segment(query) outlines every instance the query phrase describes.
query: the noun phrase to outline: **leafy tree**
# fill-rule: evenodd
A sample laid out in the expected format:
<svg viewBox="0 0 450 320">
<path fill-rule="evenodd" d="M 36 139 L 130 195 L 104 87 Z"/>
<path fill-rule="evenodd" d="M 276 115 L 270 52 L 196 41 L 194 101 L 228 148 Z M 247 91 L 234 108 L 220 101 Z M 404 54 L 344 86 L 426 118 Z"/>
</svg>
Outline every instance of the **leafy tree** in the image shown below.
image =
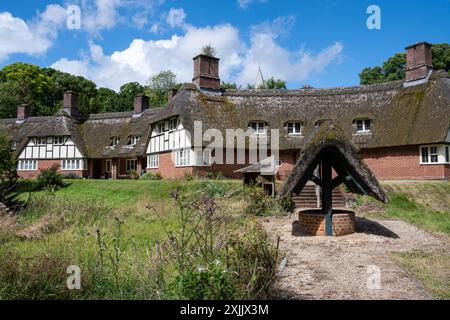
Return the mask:
<svg viewBox="0 0 450 320">
<path fill-rule="evenodd" d="M 98 89 L 96 98 L 96 102 L 97 108 L 100 113 L 117 111 L 118 95 L 115 91 L 104 87 Z"/>
<path fill-rule="evenodd" d="M 280 90 L 287 90 L 286 81 L 279 79 L 275 79 L 272 77 L 265 81 L 265 85 L 259 88 L 261 89 Z"/>
<path fill-rule="evenodd" d="M 10 194 L 16 185 L 17 180 L 18 178 L 16 166 L 16 161 L 12 153 L 8 140 L 5 135 L 1 130 L 0 133 L 0 203 L 3 203 L 7 205 L 10 199 Z"/>
<path fill-rule="evenodd" d="M 168 70 L 167 71 L 163 71 L 151 77 L 148 81 L 144 91 L 146 95 L 150 98 L 150 106 L 161 106 L 166 104 L 168 100 L 168 96 L 167 94 L 169 89 L 175 88 L 181 85 L 176 83 L 176 75 L 172 71 Z"/>
<path fill-rule="evenodd" d="M 226 90 L 229 89 L 238 89 L 238 87 L 236 83 L 234 83 L 222 82 L 221 84 L 221 88 Z"/>
<path fill-rule="evenodd" d="M 371 84 L 404 79 L 405 77 L 406 54 L 402 53 L 397 53 L 385 61 L 382 66 L 376 66 L 372 68 L 364 68 L 360 74 L 360 82 L 362 85 Z M 450 45 L 446 43 L 441 44 L 436 44 L 432 45 L 433 65 L 434 69 L 437 70 L 441 69 L 450 73 Z"/>
<path fill-rule="evenodd" d="M 21 90 L 20 85 L 17 81 L 8 81 L 4 82 L 0 82 L 0 118 L 15 118 L 17 110 L 17 106 L 25 102 L 25 100 L 20 94 Z"/>
<path fill-rule="evenodd" d="M 118 95 L 117 109 L 113 111 L 126 111 L 133 110 L 134 98 L 139 94 L 145 93 L 144 92 L 144 87 L 138 83 L 136 82 L 131 82 L 121 86 L 120 91 Z"/>
</svg>

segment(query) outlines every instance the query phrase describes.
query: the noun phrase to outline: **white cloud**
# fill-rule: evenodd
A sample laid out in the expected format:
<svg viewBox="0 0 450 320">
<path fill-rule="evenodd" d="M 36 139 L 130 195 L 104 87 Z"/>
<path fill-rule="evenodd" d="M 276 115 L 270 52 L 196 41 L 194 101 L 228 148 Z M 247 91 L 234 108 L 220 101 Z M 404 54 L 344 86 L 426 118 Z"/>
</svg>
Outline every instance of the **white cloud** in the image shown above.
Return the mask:
<svg viewBox="0 0 450 320">
<path fill-rule="evenodd" d="M 182 26 L 184 24 L 186 17 L 186 13 L 185 13 L 183 8 L 171 8 L 168 13 L 167 16 L 166 21 L 169 26 L 173 28 Z"/>
<path fill-rule="evenodd" d="M 255 81 L 259 66 L 261 66 L 265 77 L 274 77 L 283 79 L 289 82 L 296 82 L 303 81 L 316 74 L 323 72 L 328 65 L 339 60 L 344 46 L 338 42 L 316 52 L 305 50 L 290 50 L 277 43 L 277 37 L 285 32 L 281 25 L 292 25 L 292 18 L 279 19 L 267 24 L 265 28 L 252 28 L 249 45 L 240 37 L 238 29 L 229 24 L 218 25 L 211 27 L 198 28 L 188 24 L 183 24 L 184 35 L 173 35 L 169 38 L 157 40 L 150 40 L 134 39 L 126 49 L 114 52 L 110 55 L 105 55 L 101 46 L 90 41 L 90 55 L 80 60 L 72 60 L 62 59 L 54 63 L 52 67 L 64 71 L 82 75 L 95 81 L 99 86 L 103 86 L 118 90 L 123 83 L 134 81 L 145 83 L 149 77 L 163 70 L 172 70 L 177 76 L 177 80 L 181 82 L 190 82 L 192 78 L 192 59 L 206 43 L 216 47 L 217 55 L 221 58 L 220 65 L 221 80 L 235 82 L 244 86 Z M 159 32 L 156 26 L 154 31 Z"/>
<path fill-rule="evenodd" d="M 110 29 L 114 27 L 119 20 L 119 16 L 117 10 L 121 4 L 122 0 L 81 0 L 82 8 L 82 28 L 90 32 L 98 32 L 105 29 Z"/>
<path fill-rule="evenodd" d="M 240 8 L 243 9 L 247 9 L 252 3 L 257 2 L 266 2 L 269 0 L 237 0 L 237 2 Z"/>
<path fill-rule="evenodd" d="M 43 54 L 50 48 L 51 48 L 60 28 L 64 25 L 67 15 L 66 10 L 62 7 L 58 5 L 48 5 L 43 13 L 38 14 L 36 18 L 29 22 L 13 16 L 8 12 L 4 12 L 0 13 L 0 61 L 7 59 L 11 54 L 18 53 L 33 55 L 38 55 Z"/>
</svg>

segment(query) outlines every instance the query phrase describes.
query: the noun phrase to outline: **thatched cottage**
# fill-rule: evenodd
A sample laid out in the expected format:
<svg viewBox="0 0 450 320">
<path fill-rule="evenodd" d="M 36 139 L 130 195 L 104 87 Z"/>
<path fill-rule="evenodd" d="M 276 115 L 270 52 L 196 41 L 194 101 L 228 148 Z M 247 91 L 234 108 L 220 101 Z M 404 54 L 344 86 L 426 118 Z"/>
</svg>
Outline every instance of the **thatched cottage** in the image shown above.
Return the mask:
<svg viewBox="0 0 450 320">
<path fill-rule="evenodd" d="M 406 80 L 373 85 L 324 89 L 274 90 L 220 90 L 219 59 L 203 55 L 194 58 L 194 74 L 193 83 L 183 85 L 179 91 L 170 91 L 168 104 L 160 108 L 149 108 L 148 98 L 142 95 L 135 98 L 134 111 L 117 113 L 83 115 L 78 113 L 76 92 L 66 92 L 63 107 L 56 115 L 45 117 L 28 117 L 26 104 L 18 107 L 17 118 L 0 120 L 0 126 L 7 132 L 18 161 L 19 176 L 31 178 L 37 176 L 40 170 L 58 164 L 62 172 L 89 178 L 123 178 L 146 171 L 160 174 L 168 179 L 188 174 L 205 174 L 209 172 L 220 172 L 226 176 L 236 176 L 235 171 L 249 165 L 248 152 L 242 162 L 233 154 L 234 163 L 222 164 L 218 156 L 227 154 L 206 148 L 207 143 L 193 150 L 194 122 L 201 121 L 203 133 L 212 128 L 225 137 L 227 129 L 250 129 L 254 135 L 269 136 L 272 129 L 279 129 L 278 176 L 282 179 L 291 172 L 308 135 L 323 121 L 332 120 L 359 149 L 359 155 L 379 179 L 450 179 L 450 75 L 446 72 L 432 69 L 431 45 L 423 42 L 407 48 Z"/>
</svg>

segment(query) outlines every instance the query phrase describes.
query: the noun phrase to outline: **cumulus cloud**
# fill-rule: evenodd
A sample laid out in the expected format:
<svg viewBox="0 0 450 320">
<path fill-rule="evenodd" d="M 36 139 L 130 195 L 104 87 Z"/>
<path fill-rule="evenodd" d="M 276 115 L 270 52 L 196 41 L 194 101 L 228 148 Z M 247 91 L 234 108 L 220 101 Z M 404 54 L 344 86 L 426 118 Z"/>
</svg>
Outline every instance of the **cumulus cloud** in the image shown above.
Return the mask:
<svg viewBox="0 0 450 320">
<path fill-rule="evenodd" d="M 243 9 L 247 9 L 252 3 L 259 2 L 266 2 L 269 0 L 237 0 L 237 2 L 240 8 Z"/>
<path fill-rule="evenodd" d="M 167 16 L 166 21 L 169 26 L 173 28 L 182 26 L 184 23 L 186 18 L 186 14 L 183 8 L 171 8 L 168 13 Z"/>
<path fill-rule="evenodd" d="M 249 83 L 253 85 L 260 65 L 266 77 L 272 76 L 291 82 L 303 81 L 315 74 L 323 72 L 328 65 L 339 60 L 344 47 L 340 42 L 332 43 L 327 47 L 315 52 L 306 49 L 290 50 L 282 46 L 277 42 L 277 38 L 286 32 L 286 28 L 293 24 L 294 19 L 290 17 L 282 17 L 257 28 L 252 28 L 250 34 L 250 42 L 246 43 L 241 37 L 237 28 L 229 24 L 200 28 L 184 23 L 184 18 L 178 21 L 183 21 L 183 35 L 173 35 L 169 38 L 157 40 L 134 39 L 125 50 L 116 51 L 109 55 L 105 55 L 101 46 L 93 42 L 89 43 L 89 56 L 79 60 L 60 59 L 51 66 L 57 69 L 84 76 L 93 80 L 99 85 L 118 90 L 122 84 L 132 81 L 145 83 L 149 77 L 164 70 L 172 70 L 177 76 L 177 80 L 181 82 L 190 82 L 192 78 L 192 59 L 206 43 L 215 47 L 217 54 L 221 59 L 220 65 L 221 79 L 230 82 L 234 82 L 244 86 Z"/>
<path fill-rule="evenodd" d="M 0 61 L 7 59 L 11 54 L 20 53 L 31 55 L 39 55 L 45 53 L 48 49 L 52 47 L 53 43 L 57 36 L 58 32 L 65 22 L 67 17 L 66 9 L 58 5 L 48 5 L 45 11 L 39 14 L 36 18 L 29 22 L 13 16 L 8 12 L 4 12 L 0 13 Z"/>
</svg>

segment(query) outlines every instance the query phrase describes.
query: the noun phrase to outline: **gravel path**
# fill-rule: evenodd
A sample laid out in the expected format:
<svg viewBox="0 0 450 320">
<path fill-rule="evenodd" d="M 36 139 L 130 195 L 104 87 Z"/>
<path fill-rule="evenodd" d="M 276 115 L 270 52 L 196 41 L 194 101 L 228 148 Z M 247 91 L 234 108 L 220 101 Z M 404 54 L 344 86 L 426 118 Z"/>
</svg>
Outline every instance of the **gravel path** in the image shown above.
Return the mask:
<svg viewBox="0 0 450 320">
<path fill-rule="evenodd" d="M 403 221 L 391 220 L 370 220 L 362 218 L 357 218 L 357 234 L 340 237 L 304 237 L 292 233 L 292 224 L 296 218 L 293 214 L 290 218 L 271 218 L 263 221 L 263 225 L 270 234 L 281 237 L 280 248 L 287 258 L 287 263 L 274 286 L 273 294 L 274 298 L 289 299 L 432 299 L 432 297 L 419 282 L 390 258 L 389 251 L 403 251 L 420 250 L 427 251 L 444 250 L 450 253 L 450 246 L 448 242 Z M 371 266 L 379 267 L 380 273 L 380 289 L 369 289 L 368 283 L 376 286 L 375 274 L 377 269 Z"/>
</svg>

